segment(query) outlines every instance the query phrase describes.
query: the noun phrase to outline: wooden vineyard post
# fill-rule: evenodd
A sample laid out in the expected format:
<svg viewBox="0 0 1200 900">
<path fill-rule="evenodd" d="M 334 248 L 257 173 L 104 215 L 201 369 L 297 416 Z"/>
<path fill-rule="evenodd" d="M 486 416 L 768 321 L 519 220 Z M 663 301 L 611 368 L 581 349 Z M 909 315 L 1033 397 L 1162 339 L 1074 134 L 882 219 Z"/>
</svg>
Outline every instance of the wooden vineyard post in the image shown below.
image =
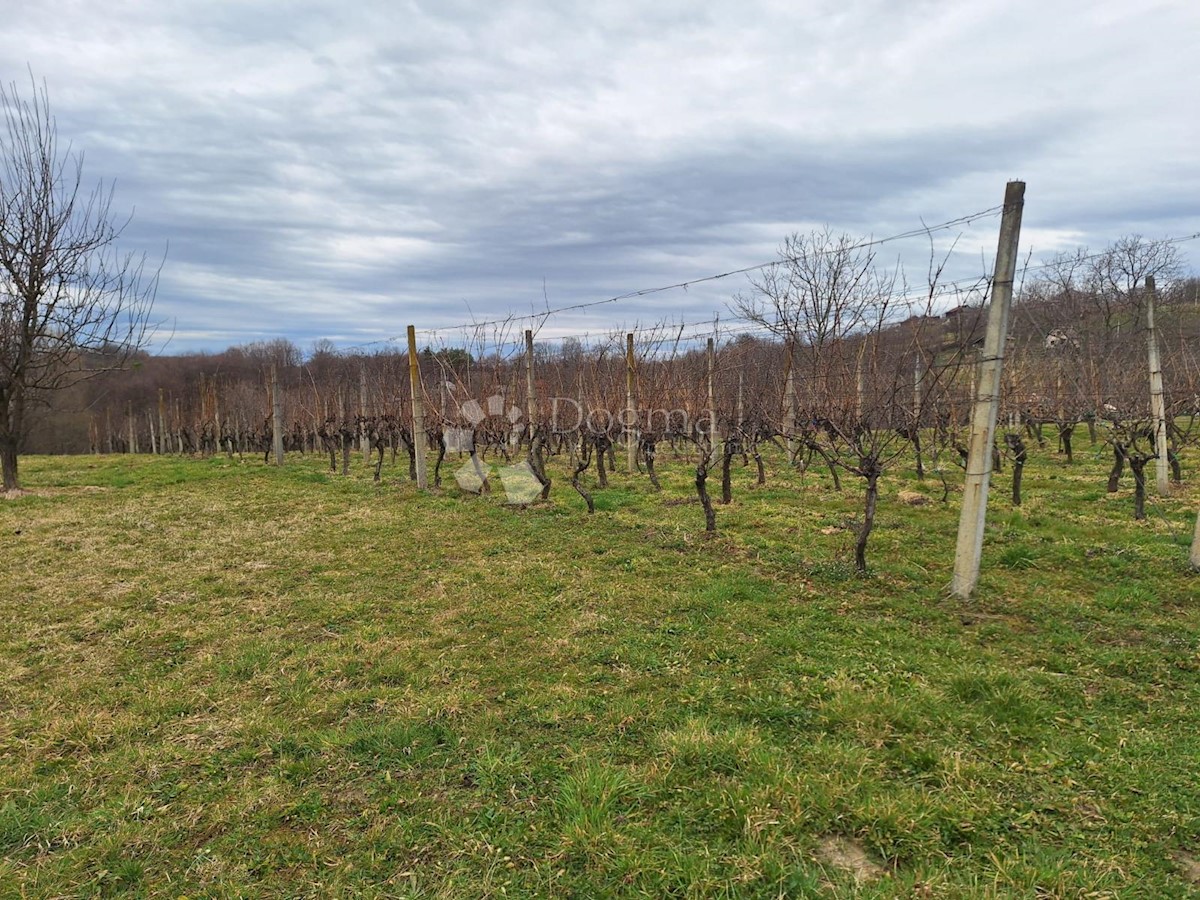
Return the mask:
<svg viewBox="0 0 1200 900">
<path fill-rule="evenodd" d="M 427 490 L 426 455 L 426 437 L 425 433 L 423 388 L 416 348 L 415 327 L 410 324 L 407 329 L 410 381 L 412 401 L 413 439 L 418 490 Z"/>
<path fill-rule="evenodd" d="M 923 376 L 922 361 L 919 353 L 914 360 L 914 380 L 913 403 L 913 412 L 915 427 L 919 427 L 921 416 L 923 397 Z"/>
<path fill-rule="evenodd" d="M 534 347 L 532 330 L 528 329 L 525 332 L 525 357 L 527 434 L 532 445 L 536 421 L 537 409 L 535 389 L 534 370 Z"/>
<path fill-rule="evenodd" d="M 217 385 L 215 374 L 209 381 L 209 391 L 211 395 L 211 402 L 214 426 L 214 433 L 213 438 L 215 442 L 215 452 L 221 451 L 222 437 L 222 423 L 221 419 L 219 397 L 217 391 Z"/>
<path fill-rule="evenodd" d="M 794 372 L 793 368 L 794 352 L 792 341 L 789 339 L 786 345 L 784 400 L 784 430 L 789 465 L 793 462 L 796 456 L 795 433 L 796 421 Z"/>
<path fill-rule="evenodd" d="M 1000 397 L 1003 362 L 1016 266 L 1025 187 L 1024 182 L 1012 181 L 1006 187 L 983 351 L 979 361 L 968 451 L 967 469 L 950 593 L 961 600 L 969 599 L 979 576 L 989 485 L 993 462 L 992 451 Z"/>
<path fill-rule="evenodd" d="M 1168 436 L 1161 362 L 1155 320 L 1156 284 L 1153 276 L 1146 276 L 1145 281 L 1148 354 L 1151 396 L 1151 410 L 1154 423 L 1155 448 L 1156 452 L 1156 486 L 1160 496 L 1168 496 L 1170 491 L 1169 482 Z"/>
<path fill-rule="evenodd" d="M 706 349 L 707 389 L 707 407 L 709 419 L 709 447 L 710 463 L 716 458 L 718 441 L 718 433 L 714 392 L 714 375 L 715 361 L 714 338 L 707 338 Z"/>
<path fill-rule="evenodd" d="M 279 388 L 276 365 L 272 364 L 270 371 L 270 385 L 272 420 L 272 445 L 276 466 L 284 466 L 284 450 L 282 400 Z"/>
<path fill-rule="evenodd" d="M 158 420 L 159 442 L 159 453 L 165 453 L 170 452 L 170 447 L 166 446 L 167 440 L 167 432 L 165 424 L 165 409 L 164 392 L 162 388 L 158 388 Z"/>
<path fill-rule="evenodd" d="M 864 357 L 867 345 L 865 339 L 859 350 L 856 365 L 856 422 L 860 424 L 863 422 L 865 409 L 865 384 Z"/>
<path fill-rule="evenodd" d="M 738 377 L 738 384 L 736 402 L 736 424 L 739 435 L 744 426 L 744 370 L 739 366 Z"/>
<path fill-rule="evenodd" d="M 370 438 L 365 427 L 365 419 L 367 415 L 367 383 L 365 366 L 360 366 L 359 377 L 359 406 L 358 413 L 362 430 L 360 437 L 360 448 L 364 463 L 369 463 L 371 454 Z"/>
<path fill-rule="evenodd" d="M 637 440 L 636 427 L 637 412 L 635 394 L 634 335 L 630 332 L 626 336 L 626 391 L 625 431 L 627 463 L 627 470 L 631 475 L 636 469 Z"/>
</svg>

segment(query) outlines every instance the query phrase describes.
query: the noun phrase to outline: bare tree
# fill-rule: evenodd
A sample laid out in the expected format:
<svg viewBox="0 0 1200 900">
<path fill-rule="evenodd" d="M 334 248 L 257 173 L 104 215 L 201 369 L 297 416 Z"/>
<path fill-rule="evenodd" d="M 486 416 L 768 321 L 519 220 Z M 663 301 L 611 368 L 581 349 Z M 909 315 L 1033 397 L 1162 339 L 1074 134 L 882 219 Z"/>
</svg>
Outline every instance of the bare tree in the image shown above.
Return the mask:
<svg viewBox="0 0 1200 900">
<path fill-rule="evenodd" d="M 151 337 L 148 320 L 159 277 L 144 272 L 145 257 L 120 252 L 117 243 L 125 224 L 112 218 L 112 185 L 101 182 L 88 192 L 83 185 L 83 155 L 60 145 L 45 86 L 32 83 L 30 98 L 23 98 L 14 84 L 0 85 L 0 104 L 4 109 L 4 130 L 0 134 L 0 466 L 5 490 L 19 489 L 18 453 L 31 407 L 47 395 L 94 373 L 123 365 Z"/>
</svg>

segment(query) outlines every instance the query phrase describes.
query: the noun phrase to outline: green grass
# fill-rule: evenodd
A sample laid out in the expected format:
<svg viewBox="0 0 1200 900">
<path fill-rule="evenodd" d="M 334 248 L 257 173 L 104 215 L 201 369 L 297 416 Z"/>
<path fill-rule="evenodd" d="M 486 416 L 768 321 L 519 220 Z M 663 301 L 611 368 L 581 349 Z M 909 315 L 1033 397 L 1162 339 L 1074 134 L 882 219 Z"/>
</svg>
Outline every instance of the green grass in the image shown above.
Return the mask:
<svg viewBox="0 0 1200 900">
<path fill-rule="evenodd" d="M 978 597 L 968 605 L 947 599 L 958 499 L 941 504 L 941 484 L 894 472 L 885 482 L 867 577 L 854 573 L 851 548 L 861 489 L 849 476 L 842 495 L 817 471 L 801 476 L 772 459 L 766 487 L 753 486 L 753 468 L 735 471 L 734 504 L 718 508 L 719 535 L 706 537 L 685 464 L 660 456 L 664 493 L 617 473 L 590 518 L 558 466 L 551 503 L 522 509 L 448 489 L 422 496 L 391 466 L 377 487 L 358 456 L 350 478 L 328 475 L 320 459 L 294 457 L 279 471 L 256 460 L 93 457 L 23 459 L 27 495 L 0 504 L 0 897 L 456 897 L 513 896 L 778 897 L 1183 897 L 1198 889 L 1188 870 L 1200 851 L 1200 582 L 1185 563 L 1199 492 L 1153 501 L 1147 522 L 1133 522 L 1131 493 L 1104 494 L 1104 459 L 1082 451 L 1074 467 L 1036 451 L 1025 474 L 1025 506 L 1009 508 L 1007 472 L 996 477 Z M 923 507 L 898 502 L 900 489 L 927 494 Z"/>
</svg>

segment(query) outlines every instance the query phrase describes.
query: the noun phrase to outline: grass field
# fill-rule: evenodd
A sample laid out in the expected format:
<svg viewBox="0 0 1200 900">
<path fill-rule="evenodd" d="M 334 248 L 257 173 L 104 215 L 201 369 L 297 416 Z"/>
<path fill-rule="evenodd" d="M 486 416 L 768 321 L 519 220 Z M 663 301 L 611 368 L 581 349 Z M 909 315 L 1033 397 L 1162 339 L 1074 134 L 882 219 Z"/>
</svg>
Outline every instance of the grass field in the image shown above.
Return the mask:
<svg viewBox="0 0 1200 900">
<path fill-rule="evenodd" d="M 450 489 L 423 497 L 391 467 L 378 487 L 358 457 L 351 478 L 327 475 L 320 459 L 293 457 L 282 471 L 248 460 L 105 457 L 23 459 L 27 495 L 0 503 L 0 896 L 291 897 L 794 897 L 1187 897 L 1200 888 L 1200 580 L 1185 564 L 1200 491 L 1192 484 L 1134 523 L 1130 489 L 1104 494 L 1105 457 L 1085 446 L 1072 467 L 1048 452 L 1032 453 L 1021 511 L 1009 507 L 1007 472 L 997 477 L 977 601 L 946 600 L 959 498 L 941 504 L 941 484 L 892 475 L 885 482 L 868 577 L 854 575 L 851 551 L 861 489 L 850 476 L 840 496 L 818 472 L 801 477 L 772 459 L 766 488 L 753 487 L 753 468 L 737 471 L 733 505 L 718 508 L 718 536 L 706 540 L 686 465 L 662 458 L 664 492 L 618 474 L 590 518 L 558 467 L 551 503 L 520 510 Z M 928 494 L 924 507 L 897 502 L 900 489 Z"/>
</svg>

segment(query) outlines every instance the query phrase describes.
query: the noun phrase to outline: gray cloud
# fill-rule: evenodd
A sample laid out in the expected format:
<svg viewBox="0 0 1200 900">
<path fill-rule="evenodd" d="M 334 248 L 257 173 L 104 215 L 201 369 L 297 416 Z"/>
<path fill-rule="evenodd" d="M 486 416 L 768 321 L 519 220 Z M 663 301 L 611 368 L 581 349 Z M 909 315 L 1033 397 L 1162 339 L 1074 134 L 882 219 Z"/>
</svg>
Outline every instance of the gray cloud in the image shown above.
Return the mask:
<svg viewBox="0 0 1200 900">
<path fill-rule="evenodd" d="M 350 345 L 400 334 L 409 322 L 428 328 L 590 300 L 766 261 L 787 232 L 827 223 L 854 233 L 881 236 L 996 205 L 1010 176 L 1028 180 L 1025 245 L 1048 251 L 1106 242 L 1134 230 L 1154 237 L 1200 230 L 1200 165 L 1194 158 L 1200 126 L 1189 113 L 1199 80 L 1187 62 L 1200 13 L 1184 3 L 1159 3 L 1151 12 L 1116 3 L 880 3 L 606 3 L 602 5 L 363 3 L 340 9 L 323 3 L 166 5 L 128 1 L 92 8 L 56 1 L 10 11 L 0 70 L 22 83 L 27 65 L 47 81 L 62 135 L 87 152 L 87 173 L 118 179 L 118 204 L 137 208 L 126 238 L 155 257 L 171 242 L 156 311 L 176 324 L 175 351 L 283 335 L 305 344 L 322 336 Z M 709 319 L 745 281 L 727 280 L 554 318 L 546 333 L 604 330 L 667 317 Z M 994 244 L 994 220 L 964 229 L 954 271 L 976 272 Z M 923 275 L 929 242 L 920 239 L 888 247 L 912 272 Z"/>
</svg>

